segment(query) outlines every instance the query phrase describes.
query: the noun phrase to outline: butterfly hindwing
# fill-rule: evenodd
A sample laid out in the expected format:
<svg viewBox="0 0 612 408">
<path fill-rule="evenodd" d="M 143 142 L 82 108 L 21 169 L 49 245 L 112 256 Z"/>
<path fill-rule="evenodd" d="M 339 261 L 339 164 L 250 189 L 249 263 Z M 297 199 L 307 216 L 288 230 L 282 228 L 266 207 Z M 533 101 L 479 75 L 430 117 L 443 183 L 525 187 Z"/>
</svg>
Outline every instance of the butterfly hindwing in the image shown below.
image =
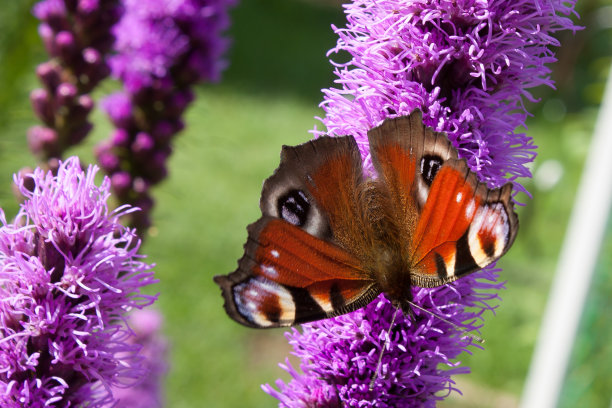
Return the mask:
<svg viewBox="0 0 612 408">
<path fill-rule="evenodd" d="M 323 137 L 295 147 L 284 147 L 281 154 L 281 164 L 272 176 L 264 183 L 261 202 L 262 218 L 248 227 L 248 237 L 243 258 L 239 262 L 237 270 L 228 276 L 218 276 L 214 279 L 223 289 L 226 310 L 231 317 L 245 325 L 255 327 L 277 327 L 312 321 L 358 309 L 366 304 L 379 293 L 374 281 L 362 268 L 356 251 L 348 251 L 346 246 L 342 246 L 346 238 L 362 228 L 356 220 L 360 218 L 357 198 L 362 181 L 361 160 L 353 137 L 333 138 Z"/>
<path fill-rule="evenodd" d="M 316 320 L 342 313 L 349 309 L 356 309 L 366 304 L 375 295 L 372 281 L 359 268 L 358 261 L 340 248 L 310 235 L 300 228 L 280 219 L 265 216 L 248 228 L 249 237 L 245 247 L 245 254 L 239 262 L 237 271 L 227 276 L 219 276 L 214 279 L 223 287 L 227 313 L 240 323 L 255 327 L 279 327 Z"/>
</svg>

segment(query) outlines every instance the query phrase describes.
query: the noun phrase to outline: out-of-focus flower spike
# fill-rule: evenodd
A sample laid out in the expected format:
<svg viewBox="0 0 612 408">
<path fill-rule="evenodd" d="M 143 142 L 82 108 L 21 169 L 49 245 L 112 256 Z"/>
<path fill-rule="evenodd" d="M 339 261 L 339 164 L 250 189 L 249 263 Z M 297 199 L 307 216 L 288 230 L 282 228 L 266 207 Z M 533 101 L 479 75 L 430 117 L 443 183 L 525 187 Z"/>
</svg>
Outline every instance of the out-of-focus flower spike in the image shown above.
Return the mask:
<svg viewBox="0 0 612 408">
<path fill-rule="evenodd" d="M 81 1 L 43 0 L 33 6 L 33 14 L 41 21 L 39 32 L 51 60 L 38 65 L 37 74 L 44 88 L 33 91 L 31 97 L 34 113 L 45 125 L 47 132 L 33 131 L 29 133 L 29 140 L 32 151 L 41 162 L 48 162 L 47 168 L 55 168 L 57 162 L 68 148 L 81 142 L 87 135 L 92 127 L 88 120 L 88 115 L 93 107 L 93 100 L 88 95 L 98 83 L 109 75 L 110 71 L 104 57 L 113 43 L 112 27 L 119 19 L 121 7 L 119 0 Z M 57 138 L 52 145 L 43 140 L 36 140 L 37 135 L 43 137 L 53 131 Z"/>
<path fill-rule="evenodd" d="M 124 83 L 124 90 L 108 97 L 101 104 L 118 130 L 112 136 L 112 146 L 109 150 L 106 145 L 98 150 L 98 159 L 103 169 L 115 180 L 114 174 L 121 173 L 117 180 L 115 191 L 120 202 L 146 206 L 129 221 L 142 235 L 151 223 L 148 212 L 153 203 L 148 188 L 162 181 L 167 175 L 166 160 L 170 156 L 172 139 L 184 126 L 181 118 L 194 97 L 191 87 L 198 82 L 218 80 L 222 69 L 226 64 L 223 59 L 229 43 L 222 35 L 229 24 L 229 10 L 236 0 L 154 0 L 144 3 L 137 0 L 125 0 L 125 14 L 114 29 L 117 40 L 115 47 L 117 53 L 109 60 L 113 75 Z M 118 167 L 107 165 L 110 155 L 115 155 Z"/>
</svg>

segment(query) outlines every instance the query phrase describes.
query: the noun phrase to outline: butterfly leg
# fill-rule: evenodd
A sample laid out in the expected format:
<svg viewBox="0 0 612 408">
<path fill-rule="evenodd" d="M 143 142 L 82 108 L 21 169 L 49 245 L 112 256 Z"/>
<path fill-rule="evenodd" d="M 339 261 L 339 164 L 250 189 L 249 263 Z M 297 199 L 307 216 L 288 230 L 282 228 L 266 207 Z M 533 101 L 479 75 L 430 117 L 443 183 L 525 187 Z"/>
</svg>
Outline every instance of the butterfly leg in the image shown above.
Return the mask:
<svg viewBox="0 0 612 408">
<path fill-rule="evenodd" d="M 409 282 L 402 282 L 400 286 L 406 289 L 402 289 L 402 296 L 394 299 L 392 297 L 392 303 L 397 309 L 401 309 L 405 317 L 414 323 L 416 319 L 416 316 L 413 309 L 414 304 L 413 299 L 411 285 Z"/>
<path fill-rule="evenodd" d="M 399 305 L 405 317 L 407 317 L 411 322 L 415 322 L 416 317 L 412 307 L 412 300 L 408 300 L 406 301 L 402 301 Z"/>
</svg>

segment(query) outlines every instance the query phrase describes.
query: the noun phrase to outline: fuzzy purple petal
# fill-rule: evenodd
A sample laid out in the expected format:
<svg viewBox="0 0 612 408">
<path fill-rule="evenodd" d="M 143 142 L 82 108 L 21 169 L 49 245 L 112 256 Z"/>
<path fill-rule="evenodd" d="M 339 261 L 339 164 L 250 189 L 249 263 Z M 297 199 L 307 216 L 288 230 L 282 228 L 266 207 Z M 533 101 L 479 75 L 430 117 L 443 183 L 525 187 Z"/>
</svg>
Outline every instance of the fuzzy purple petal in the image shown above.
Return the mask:
<svg viewBox="0 0 612 408">
<path fill-rule="evenodd" d="M 131 309 L 145 307 L 157 298 L 141 293 L 141 288 L 155 282 L 149 265 L 142 261 L 143 256 L 138 254 L 139 241 L 134 232 L 120 225 L 118 220 L 121 215 L 132 210 L 125 208 L 110 213 L 108 207 L 110 182 L 106 177 L 99 187 L 95 182 L 96 167 L 81 170 L 78 159 L 71 158 L 60 164 L 56 175 L 39 169 L 28 175 L 18 174 L 14 180 L 25 200 L 13 224 L 3 221 L 0 233 L 0 406 L 40 407 L 49 405 L 66 407 L 83 404 L 89 407 L 101 407 L 113 402 L 110 386 L 119 383 L 128 384 L 138 382 L 143 375 L 139 353 L 140 346 L 127 342 L 134 333 L 124 324 L 124 314 Z"/>
<path fill-rule="evenodd" d="M 542 85 L 553 86 L 547 65 L 555 61 L 551 48 L 560 44 L 551 34 L 561 30 L 577 30 L 568 16 L 572 15 L 574 2 L 530 0 L 481 2 L 436 0 L 432 2 L 396 0 L 377 1 L 357 0 L 345 5 L 348 23 L 345 28 L 333 27 L 339 38 L 337 45 L 329 53 L 348 52 L 352 58 L 346 63 L 335 64 L 338 88 L 324 89 L 325 98 L 321 105 L 326 114 L 321 120 L 327 129 L 314 134 L 355 135 L 368 167 L 370 163 L 366 132 L 388 118 L 406 115 L 418 108 L 423 111 L 425 123 L 438 131 L 445 131 L 469 166 L 493 187 L 506 183 L 508 173 L 512 180 L 531 175 L 526 165 L 535 157 L 535 146 L 530 137 L 515 130 L 524 125 L 528 113 L 524 107 L 525 100 L 534 100 L 527 89 Z"/>
<path fill-rule="evenodd" d="M 341 401 L 348 406 L 373 407 L 410 407 L 435 406 L 436 401 L 442 400 L 455 388 L 451 375 L 469 373 L 469 368 L 460 366 L 454 359 L 462 352 L 475 345 L 473 340 L 436 316 L 414 309 L 415 321 L 405 316 L 382 295 L 365 307 L 350 314 L 303 325 L 301 331 L 294 329 L 287 336 L 296 356 L 300 358 L 302 374 L 298 374 L 290 365 L 282 366 L 294 377 L 289 383 L 277 382 L 280 392 L 268 385 L 264 386 L 264 390 L 279 399 L 281 407 L 339 407 Z M 497 272 L 483 271 L 445 286 L 433 289 L 413 288 L 414 303 L 469 331 L 478 330 L 482 325 L 482 313 L 489 308 L 486 302 L 498 297 L 495 292 L 503 288 L 503 283 L 496 283 Z M 385 347 L 379 372 L 375 374 L 380 351 Z M 394 327 L 389 331 L 394 314 L 396 314 Z M 465 307 L 476 307 L 475 311 L 466 311 Z M 370 391 L 370 381 L 375 378 L 373 389 Z M 316 396 L 317 403 L 310 401 Z"/>
</svg>

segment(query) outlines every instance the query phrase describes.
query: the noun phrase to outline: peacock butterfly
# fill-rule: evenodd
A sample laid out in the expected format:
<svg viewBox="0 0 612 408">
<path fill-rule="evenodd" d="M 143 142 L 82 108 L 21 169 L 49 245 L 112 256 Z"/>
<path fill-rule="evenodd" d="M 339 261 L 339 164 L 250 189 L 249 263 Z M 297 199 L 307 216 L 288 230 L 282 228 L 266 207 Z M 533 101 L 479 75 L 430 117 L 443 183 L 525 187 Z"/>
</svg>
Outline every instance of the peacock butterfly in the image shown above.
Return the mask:
<svg viewBox="0 0 612 408">
<path fill-rule="evenodd" d="M 263 217 L 247 227 L 248 237 L 237 270 L 230 274 L 213 278 L 222 290 L 227 314 L 242 325 L 258 328 L 278 327 L 313 321 L 354 311 L 366 305 L 382 292 L 406 313 L 410 312 L 411 286 L 434 287 L 442 285 L 485 267 L 501 257 L 513 243 L 518 229 L 518 219 L 511 200 L 512 186 L 509 182 L 500 188 L 490 189 L 470 170 L 444 133 L 435 132 L 423 124 L 421 112 L 416 110 L 411 115 L 387 120 L 368 132 L 370 150 L 377 177 L 371 179 L 363 173 L 361 156 L 353 136 L 333 137 L 324 136 L 295 147 L 283 146 L 279 168 L 264 183 L 260 205 Z"/>
</svg>

